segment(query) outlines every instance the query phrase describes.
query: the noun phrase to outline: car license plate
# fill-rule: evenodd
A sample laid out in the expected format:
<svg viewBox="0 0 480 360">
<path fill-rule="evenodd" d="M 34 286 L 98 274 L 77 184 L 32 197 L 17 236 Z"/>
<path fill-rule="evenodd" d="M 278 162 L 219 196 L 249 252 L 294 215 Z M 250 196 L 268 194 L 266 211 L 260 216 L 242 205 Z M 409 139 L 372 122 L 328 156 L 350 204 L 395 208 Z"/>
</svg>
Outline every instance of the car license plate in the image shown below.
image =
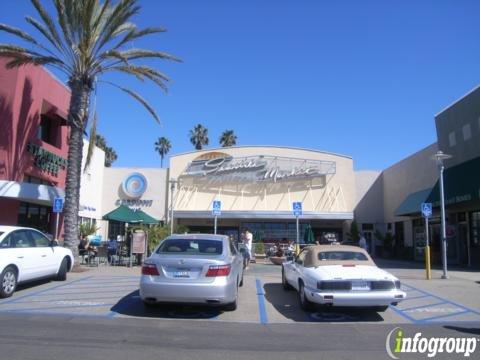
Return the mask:
<svg viewBox="0 0 480 360">
<path fill-rule="evenodd" d="M 189 278 L 190 276 L 190 275 L 189 271 L 176 271 L 172 273 L 175 278 Z"/>
<path fill-rule="evenodd" d="M 354 280 L 356 281 L 352 281 L 352 290 L 357 291 L 365 290 L 369 290 L 370 289 L 369 285 L 370 284 L 366 281 Z"/>
</svg>

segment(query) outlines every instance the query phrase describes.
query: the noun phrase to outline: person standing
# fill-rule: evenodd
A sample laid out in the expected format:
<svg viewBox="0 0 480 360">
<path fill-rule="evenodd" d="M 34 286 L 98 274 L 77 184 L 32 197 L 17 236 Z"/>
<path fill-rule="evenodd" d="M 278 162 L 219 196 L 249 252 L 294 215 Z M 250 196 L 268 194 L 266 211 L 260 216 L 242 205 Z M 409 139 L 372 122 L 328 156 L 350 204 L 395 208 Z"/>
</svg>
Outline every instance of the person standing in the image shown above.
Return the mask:
<svg viewBox="0 0 480 360">
<path fill-rule="evenodd" d="M 359 245 L 360 247 L 368 252 L 368 247 L 367 242 L 363 234 L 364 233 L 362 233 L 359 240 Z"/>
<path fill-rule="evenodd" d="M 254 254 L 252 250 L 253 240 L 253 235 L 248 228 L 247 230 L 246 228 L 245 235 L 245 244 L 247 251 L 249 259 L 246 269 L 248 269 L 249 263 L 253 258 L 254 260 Z"/>
</svg>

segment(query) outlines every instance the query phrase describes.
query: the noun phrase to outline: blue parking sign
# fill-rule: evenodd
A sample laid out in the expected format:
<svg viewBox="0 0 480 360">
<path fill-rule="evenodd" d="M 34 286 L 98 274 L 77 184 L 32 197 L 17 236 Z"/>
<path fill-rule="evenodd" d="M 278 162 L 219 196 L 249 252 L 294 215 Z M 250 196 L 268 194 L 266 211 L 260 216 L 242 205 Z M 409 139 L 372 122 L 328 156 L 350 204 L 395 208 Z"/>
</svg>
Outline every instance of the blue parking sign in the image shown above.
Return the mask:
<svg viewBox="0 0 480 360">
<path fill-rule="evenodd" d="M 292 206 L 294 215 L 297 216 L 303 215 L 302 214 L 302 202 L 293 202 Z"/>
<path fill-rule="evenodd" d="M 215 200 L 213 201 L 212 210 L 212 215 L 217 216 L 221 215 L 221 201 L 217 200 Z"/>
<path fill-rule="evenodd" d="M 61 213 L 63 209 L 63 207 L 64 199 L 61 197 L 55 197 L 53 203 L 53 212 L 56 213 Z"/>
<path fill-rule="evenodd" d="M 428 218 L 430 218 L 432 215 L 432 203 L 422 203 L 421 206 L 421 210 L 423 217 Z"/>
</svg>

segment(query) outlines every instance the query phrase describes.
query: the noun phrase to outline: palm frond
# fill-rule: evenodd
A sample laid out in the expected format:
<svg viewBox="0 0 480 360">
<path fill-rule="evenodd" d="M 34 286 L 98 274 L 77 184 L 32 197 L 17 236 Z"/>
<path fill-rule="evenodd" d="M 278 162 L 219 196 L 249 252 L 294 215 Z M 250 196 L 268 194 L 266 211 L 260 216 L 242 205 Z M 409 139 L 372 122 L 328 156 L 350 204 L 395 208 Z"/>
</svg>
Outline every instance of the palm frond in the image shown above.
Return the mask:
<svg viewBox="0 0 480 360">
<path fill-rule="evenodd" d="M 123 0 L 118 3 L 108 15 L 105 22 L 101 32 L 101 35 L 96 44 L 96 49 L 95 53 L 97 54 L 114 36 L 119 34 L 123 31 L 127 31 L 131 29 L 131 27 L 126 29 L 125 25 L 132 16 L 139 12 L 140 7 L 135 5 L 136 0 Z"/>
<path fill-rule="evenodd" d="M 129 95 L 142 104 L 146 109 L 154 118 L 158 123 L 160 123 L 160 119 L 159 117 L 151 105 L 137 93 L 129 89 L 125 88 L 113 83 L 104 81 L 106 82 L 105 83 L 109 84 L 115 87 L 116 87 Z"/>
<path fill-rule="evenodd" d="M 45 9 L 44 9 L 39 0 L 31 0 L 32 3 L 36 9 L 43 21 L 47 27 L 51 36 L 54 40 L 57 46 L 61 48 L 62 46 L 62 42 L 53 20 Z"/>
<path fill-rule="evenodd" d="M 168 88 L 165 83 L 171 80 L 164 74 L 152 68 L 145 66 L 126 65 L 126 66 L 119 65 L 108 68 L 103 72 L 110 71 L 118 71 L 133 75 L 143 81 L 144 77 L 152 81 L 166 92 L 168 92 Z"/>
<path fill-rule="evenodd" d="M 165 60 L 169 60 L 178 62 L 182 62 L 181 60 L 173 55 L 169 54 L 165 52 L 133 48 L 135 49 L 131 49 L 123 51 L 107 51 L 99 57 L 103 59 L 118 58 L 126 59 L 128 61 L 143 58 L 159 58 Z"/>
<path fill-rule="evenodd" d="M 168 31 L 164 28 L 160 28 L 150 27 L 141 30 L 133 29 L 127 33 L 124 37 L 118 44 L 113 47 L 113 49 L 118 49 L 122 46 L 131 41 L 150 34 L 165 32 Z"/>
<path fill-rule="evenodd" d="M 25 20 L 37 29 L 54 47 L 59 51 L 63 53 L 63 49 L 62 49 L 61 45 L 57 44 L 57 43 L 54 37 L 49 33 L 48 29 L 36 20 L 33 18 L 29 16 L 28 15 L 25 19 Z"/>
<path fill-rule="evenodd" d="M 86 161 L 85 159 L 84 174 L 88 168 L 89 168 L 93 154 L 96 142 L 97 121 L 97 113 L 95 112 L 92 123 L 90 128 L 89 141 L 87 152 Z"/>
</svg>

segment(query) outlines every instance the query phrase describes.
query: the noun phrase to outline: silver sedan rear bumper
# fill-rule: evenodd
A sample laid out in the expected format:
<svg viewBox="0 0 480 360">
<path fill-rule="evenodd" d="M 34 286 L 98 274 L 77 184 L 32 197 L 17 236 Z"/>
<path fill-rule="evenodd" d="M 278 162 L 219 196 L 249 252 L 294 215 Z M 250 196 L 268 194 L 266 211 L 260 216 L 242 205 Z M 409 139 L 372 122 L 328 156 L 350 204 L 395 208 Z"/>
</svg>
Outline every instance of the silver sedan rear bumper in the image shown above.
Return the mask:
<svg viewBox="0 0 480 360">
<path fill-rule="evenodd" d="M 236 285 L 235 280 L 228 277 L 216 277 L 213 282 L 205 283 L 164 280 L 160 280 L 157 276 L 142 275 L 140 282 L 140 296 L 143 301 L 151 303 L 159 302 L 172 303 L 187 303 L 198 304 L 221 305 L 228 304 L 234 302 L 236 297 Z"/>
</svg>

